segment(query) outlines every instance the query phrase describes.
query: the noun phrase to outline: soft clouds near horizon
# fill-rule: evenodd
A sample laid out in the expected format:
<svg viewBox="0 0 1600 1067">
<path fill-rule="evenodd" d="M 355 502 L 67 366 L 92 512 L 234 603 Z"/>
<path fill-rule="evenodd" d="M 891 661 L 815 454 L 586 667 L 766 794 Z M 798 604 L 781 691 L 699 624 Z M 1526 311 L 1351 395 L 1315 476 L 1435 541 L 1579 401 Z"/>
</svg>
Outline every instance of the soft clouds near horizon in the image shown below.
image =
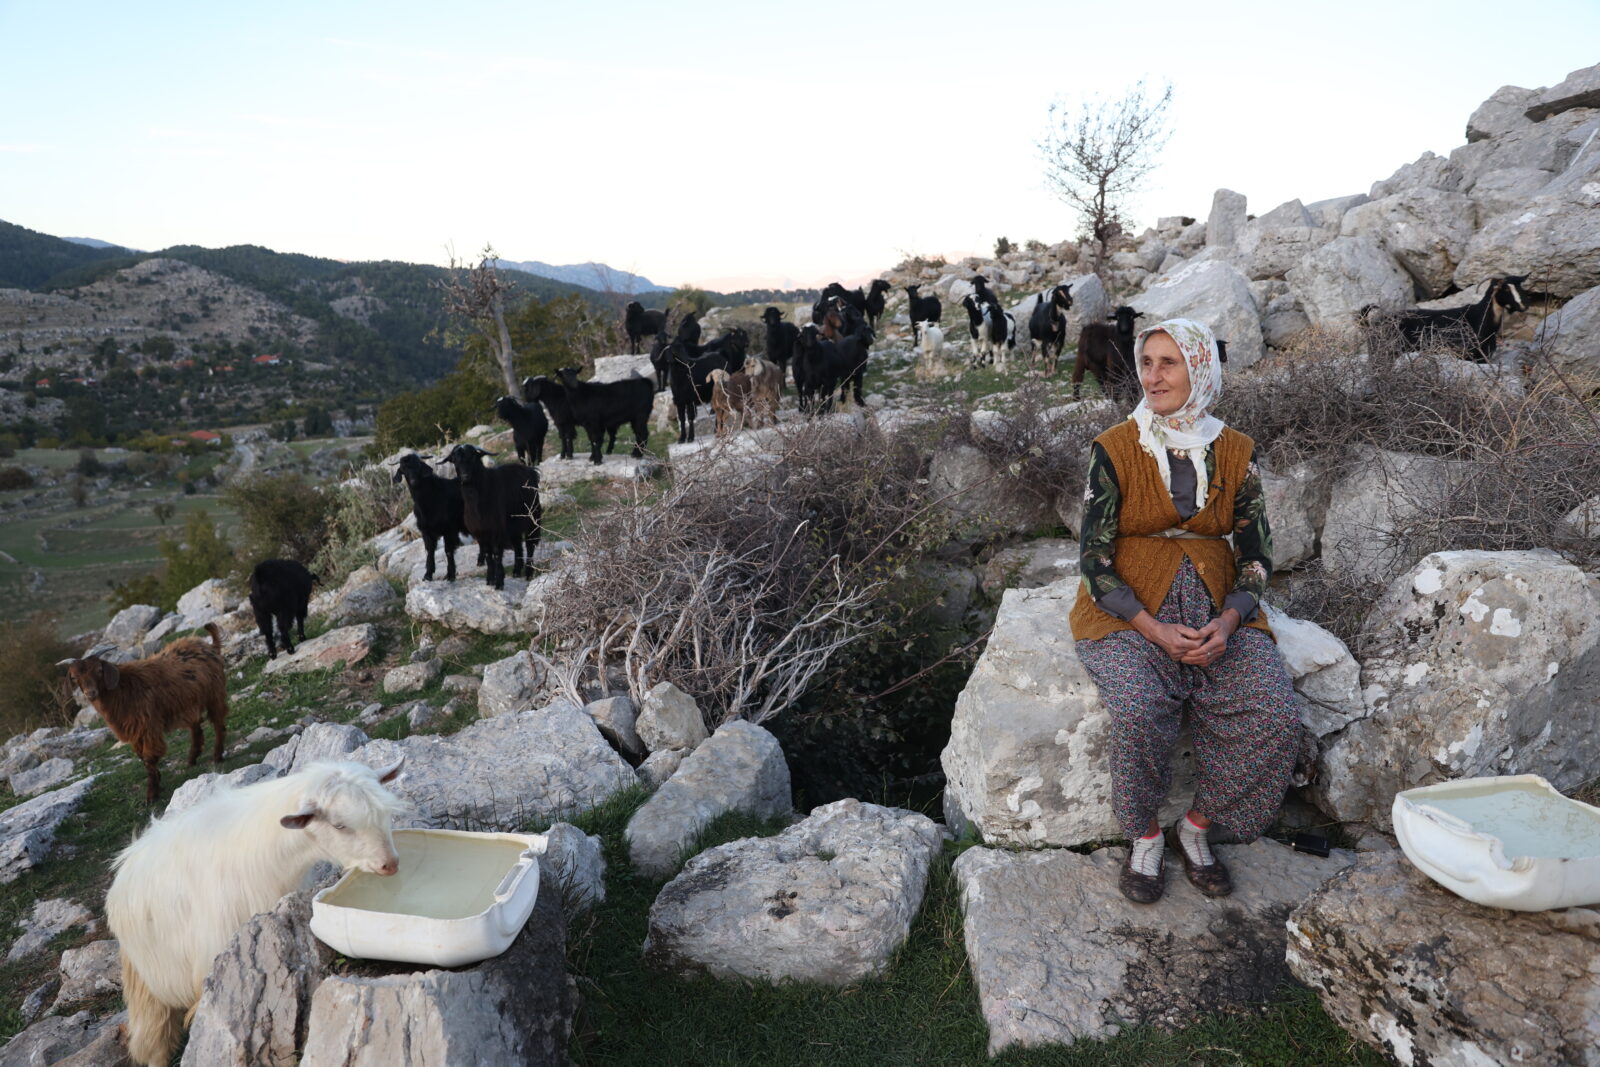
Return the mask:
<svg viewBox="0 0 1600 1067">
<path fill-rule="evenodd" d="M 1133 213 L 1142 226 L 1167 213 L 1204 216 L 1219 185 L 1245 192 L 1257 213 L 1295 196 L 1308 201 L 1360 191 L 1428 149 L 1443 154 L 1462 143 L 1469 113 L 1501 84 L 1544 86 L 1599 60 L 1600 6 L 1586 1 L 1521 5 L 1514 20 L 1496 3 L 1291 5 L 1146 3 L 1133 9 L 1071 3 L 868 5 L 635 4 L 422 3 L 50 5 L 0 1 L 0 38 L 9 44 L 0 82 L 11 105 L 0 125 L 0 218 L 43 232 L 97 237 L 135 247 L 248 244 L 348 260 L 393 259 L 437 264 L 492 243 L 505 259 L 608 263 L 663 283 L 852 278 L 882 270 L 905 254 L 989 250 L 996 238 L 1061 240 L 1077 228 L 1072 214 L 1045 190 L 1037 148 L 1051 100 L 1116 95 L 1138 78 L 1173 83 L 1172 138 Z"/>
</svg>

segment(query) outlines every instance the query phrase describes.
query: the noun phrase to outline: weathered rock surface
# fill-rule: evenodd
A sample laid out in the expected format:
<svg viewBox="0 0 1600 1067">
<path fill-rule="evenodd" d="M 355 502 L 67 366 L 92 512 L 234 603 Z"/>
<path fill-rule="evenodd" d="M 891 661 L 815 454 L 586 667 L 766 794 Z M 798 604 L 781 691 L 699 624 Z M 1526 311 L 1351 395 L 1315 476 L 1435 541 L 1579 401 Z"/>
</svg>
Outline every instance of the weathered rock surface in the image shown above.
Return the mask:
<svg viewBox="0 0 1600 1067">
<path fill-rule="evenodd" d="M 541 703 L 540 698 L 546 687 L 546 672 L 533 664 L 526 652 L 521 651 L 486 665 L 477 697 L 480 716 L 488 718 L 533 708 Z"/>
<path fill-rule="evenodd" d="M 55 833 L 62 820 L 75 811 L 95 780 L 95 776 L 90 776 L 70 785 L 37 796 L 0 813 L 0 884 L 11 882 L 44 860 L 54 845 Z"/>
<path fill-rule="evenodd" d="M 1370 237 L 1376 238 L 1420 286 L 1428 297 L 1437 297 L 1452 285 L 1455 269 L 1463 257 L 1477 222 L 1477 208 L 1466 195 L 1423 187 L 1410 189 L 1354 208 L 1342 218 L 1341 235 Z"/>
<path fill-rule="evenodd" d="M 643 757 L 648 750 L 636 729 L 638 713 L 631 699 L 625 695 L 617 695 L 590 702 L 584 709 L 594 720 L 604 736 L 622 751 L 637 757 Z"/>
<path fill-rule="evenodd" d="M 1580 1067 L 1600 1066 L 1600 969 L 1600 913 L 1582 908 L 1530 913 L 1488 908 L 1463 900 L 1430 881 L 1397 851 L 1367 852 L 1295 910 L 1288 920 L 1287 963 L 1294 976 L 1317 991 L 1326 1012 L 1350 1034 L 1405 1065 L 1559 1064 Z"/>
<path fill-rule="evenodd" d="M 1308 319 L 1314 325 L 1349 326 L 1355 323 L 1361 309 L 1367 305 L 1389 308 L 1409 307 L 1413 304 L 1414 288 L 1411 278 L 1376 239 L 1365 236 L 1341 236 L 1309 254 L 1284 276 L 1298 297 Z"/>
<path fill-rule="evenodd" d="M 777 740 L 765 729 L 741 719 L 723 725 L 687 757 L 676 771 L 633 815 L 624 832 L 634 866 L 650 877 L 664 877 L 675 872 L 683 851 L 692 845 L 697 835 L 717 816 L 736 809 L 767 818 L 791 811 L 789 770 Z"/>
<path fill-rule="evenodd" d="M 281 654 L 263 667 L 263 675 L 292 674 L 332 668 L 343 662 L 347 667 L 361 662 L 370 652 L 378 636 L 377 628 L 370 624 L 357 624 L 336 629 L 297 645 L 294 654 Z"/>
<path fill-rule="evenodd" d="M 1583 382 L 1600 383 L 1600 285 L 1576 295 L 1556 312 L 1541 323 L 1536 337 L 1544 351 L 1563 372 Z"/>
<path fill-rule="evenodd" d="M 21 933 L 9 949 L 5 959 L 9 962 L 25 957 L 43 949 L 52 938 L 76 926 L 88 925 L 92 929 L 95 924 L 93 914 L 81 905 L 71 900 L 57 898 L 35 902 L 30 915 L 20 920 Z"/>
<path fill-rule="evenodd" d="M 1431 554 L 1394 582 L 1374 606 L 1367 625 L 1377 637 L 1362 667 L 1361 682 L 1369 713 L 1333 738 L 1323 754 L 1317 792 L 1323 809 L 1343 821 L 1363 821 L 1388 829 L 1392 796 L 1399 790 L 1455 778 L 1527 773 L 1542 774 L 1558 788 L 1571 789 L 1592 777 L 1600 757 L 1600 583 L 1547 549 L 1523 552 L 1458 551 Z"/>
<path fill-rule="evenodd" d="M 438 656 L 421 662 L 404 664 L 391 668 L 384 675 L 383 688 L 386 693 L 400 693 L 413 692 L 430 686 L 441 677 L 443 670 L 443 662 Z"/>
<path fill-rule="evenodd" d="M 121 988 L 120 955 L 118 941 L 111 939 L 103 939 L 63 952 L 60 962 L 61 984 L 50 1013 L 57 1014 L 83 1002 L 93 1000 L 106 994 L 118 992 Z"/>
<path fill-rule="evenodd" d="M 450 629 L 502 634 L 517 633 L 523 629 L 518 613 L 527 585 L 524 579 L 506 578 L 504 590 L 498 590 L 478 580 L 422 583 L 412 586 L 406 594 L 405 609 L 409 616 L 419 621 L 438 623 Z"/>
<path fill-rule="evenodd" d="M 1247 277 L 1238 268 L 1220 260 L 1194 260 L 1157 279 L 1130 304 L 1146 315 L 1146 324 L 1174 317 L 1190 318 L 1209 326 L 1215 336 L 1228 342 L 1229 369 L 1241 369 L 1259 360 L 1265 351 L 1260 328 L 1260 310 L 1257 306 Z"/>
<path fill-rule="evenodd" d="M 984 567 L 980 579 L 981 588 L 990 598 L 999 597 L 1006 588 L 1034 588 L 1049 584 L 1062 578 L 1077 575 L 1080 547 L 1077 541 L 1058 538 L 1041 538 L 1005 548 L 995 553 Z"/>
<path fill-rule="evenodd" d="M 633 770 L 605 741 L 592 719 L 581 710 L 566 704 L 483 719 L 448 737 L 412 736 L 399 742 L 375 739 L 350 757 L 375 766 L 387 766 L 403 753 L 407 763 L 393 790 L 415 806 L 415 811 L 397 818 L 396 825 L 479 830 L 511 830 L 535 818 L 584 812 L 637 781 Z"/>
<path fill-rule="evenodd" d="M 922 814 L 843 799 L 821 807 L 774 838 L 746 838 L 699 853 L 660 893 L 652 906 L 644 954 L 652 965 L 679 975 L 707 973 L 720 978 L 787 979 L 842 986 L 882 972 L 907 935 L 926 888 L 929 867 L 943 844 L 939 826 Z"/>
<path fill-rule="evenodd" d="M 664 748 L 673 749 L 694 749 L 709 736 L 702 712 L 693 698 L 669 682 L 660 682 L 646 693 L 635 723 L 637 735 L 647 749 L 653 751 Z"/>
<path fill-rule="evenodd" d="M 1285 917 L 1353 858 L 1346 852 L 1319 859 L 1264 838 L 1250 845 L 1216 846 L 1232 874 L 1236 891 L 1224 899 L 1205 898 L 1186 882 L 1178 858 L 1169 852 L 1165 897 L 1155 905 L 1136 905 L 1121 896 L 1116 883 L 1127 850 L 1113 847 L 1086 855 L 1060 850 L 1013 852 L 978 847 L 964 852 L 953 865 L 963 904 L 967 953 L 990 1036 L 989 1051 L 1114 1037 L 1125 1025 L 1182 1025 L 1205 1013 L 1251 1006 L 1274 999 L 1290 976 L 1284 960 Z"/>
<path fill-rule="evenodd" d="M 293 1064 L 307 1034 L 312 993 L 329 973 L 334 953 L 309 931 L 312 889 L 287 894 L 272 911 L 257 915 L 244 925 L 215 960 L 196 1009 L 182 1063 L 187 1067 Z"/>
<path fill-rule="evenodd" d="M 450 1067 L 467 1064 L 561 1065 L 567 1063 L 567 1045 L 578 996 L 564 966 L 565 940 L 564 923 L 556 893 L 540 893 L 527 925 L 506 953 L 466 969 L 407 972 L 371 964 L 359 969 L 374 972 L 370 977 L 355 973 L 329 977 L 318 986 L 312 998 L 309 1030 L 301 1063 L 308 1067 Z"/>
<path fill-rule="evenodd" d="M 945 823 L 958 833 L 971 824 L 988 844 L 1074 846 L 1123 834 L 1111 811 L 1110 721 L 1093 682 L 1077 657 L 1068 618 L 1082 584 L 1072 577 L 1041 588 L 1005 592 L 990 639 L 956 705 L 949 742 L 940 757 L 947 778 L 944 796 Z M 1338 640 L 1308 622 L 1280 634 L 1280 646 L 1298 688 L 1304 682 L 1322 703 L 1353 710 L 1353 697 L 1343 685 L 1353 667 L 1325 645 Z M 1173 751 L 1173 785 L 1160 818 L 1168 824 L 1182 814 L 1192 794 L 1194 778 L 1192 750 L 1184 736 Z M 1305 716 L 1314 733 L 1345 722 L 1324 707 L 1321 714 Z M 1297 650 L 1297 644 L 1314 640 L 1316 649 Z"/>
<path fill-rule="evenodd" d="M 1445 497 L 1470 474 L 1470 467 L 1458 461 L 1416 454 L 1373 450 L 1365 454 L 1331 489 L 1321 536 L 1321 557 L 1328 569 L 1365 581 L 1389 580 L 1400 563 L 1399 548 L 1393 542 L 1393 535 L 1403 524 Z"/>
</svg>

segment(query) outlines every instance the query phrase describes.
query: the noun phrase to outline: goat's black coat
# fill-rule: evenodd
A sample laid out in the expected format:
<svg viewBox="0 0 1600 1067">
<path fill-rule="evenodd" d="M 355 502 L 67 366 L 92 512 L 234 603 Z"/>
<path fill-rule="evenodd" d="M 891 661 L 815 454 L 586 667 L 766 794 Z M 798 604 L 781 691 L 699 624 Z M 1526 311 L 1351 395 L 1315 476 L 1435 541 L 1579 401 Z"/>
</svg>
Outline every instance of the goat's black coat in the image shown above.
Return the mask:
<svg viewBox="0 0 1600 1067">
<path fill-rule="evenodd" d="M 644 447 L 648 440 L 648 425 L 656 391 L 652 379 L 637 377 L 609 383 L 580 382 L 577 377 L 578 367 L 566 367 L 559 370 L 566 389 L 567 401 L 577 425 L 584 427 L 590 439 L 591 449 L 590 461 L 594 464 L 602 463 L 601 444 L 608 430 L 614 437 L 616 429 L 625 424 L 630 425 L 635 438 L 632 456 L 638 458 L 644 456 Z"/>
<path fill-rule="evenodd" d="M 644 309 L 638 301 L 629 301 L 624 310 L 624 331 L 630 343 L 630 353 L 638 354 L 641 341 L 645 335 L 660 333 L 666 329 L 666 312 L 655 309 Z"/>
<path fill-rule="evenodd" d="M 538 491 L 538 470 L 515 462 L 491 468 L 483 466 L 482 458 L 491 454 L 474 445 L 458 444 L 444 459 L 457 469 L 462 494 L 464 518 L 468 530 L 486 551 L 486 583 L 497 589 L 503 588 L 505 579 L 503 552 L 509 547 L 513 552 L 513 576 L 520 577 L 531 571 L 532 556 L 541 538 L 542 508 Z"/>
<path fill-rule="evenodd" d="M 1446 309 L 1413 309 L 1398 315 L 1394 323 L 1406 342 L 1419 345 L 1432 341 L 1453 347 L 1470 360 L 1487 363 L 1492 360 L 1497 349 L 1503 310 L 1526 311 L 1528 306 L 1521 287 L 1528 276 L 1493 277 L 1479 300 L 1469 306 Z"/>
<path fill-rule="evenodd" d="M 524 394 L 530 404 L 539 402 L 549 415 L 549 422 L 555 425 L 560 443 L 559 459 L 574 459 L 576 432 L 577 427 L 567 397 L 566 389 L 560 384 L 543 375 L 524 378 L 522 385 Z"/>
<path fill-rule="evenodd" d="M 275 658 L 274 625 L 275 620 L 285 652 L 292 654 L 295 650 L 291 635 L 291 625 L 298 624 L 300 640 L 305 641 L 304 625 L 313 585 L 316 579 L 309 570 L 297 561 L 281 559 L 269 559 L 257 564 L 251 572 L 249 599 L 258 629 L 266 641 L 269 659 Z"/>
<path fill-rule="evenodd" d="M 495 403 L 495 412 L 509 424 L 512 430 L 515 449 L 519 460 L 537 465 L 542 461 L 544 441 L 548 428 L 548 420 L 537 402 L 528 407 L 510 396 L 500 396 Z"/>
<path fill-rule="evenodd" d="M 434 553 L 439 541 L 443 539 L 447 563 L 446 580 L 454 581 L 456 577 L 455 553 L 461 544 L 461 536 L 467 533 L 460 481 L 438 477 L 424 459 L 415 453 L 408 453 L 400 459 L 394 478 L 397 483 L 404 478 L 413 501 L 413 513 L 428 554 L 424 580 L 433 580 L 435 570 Z"/>
<path fill-rule="evenodd" d="M 762 319 L 766 325 L 765 358 L 778 365 L 780 372 L 779 387 L 783 390 L 790 362 L 794 357 L 799 328 L 794 324 L 783 320 L 782 312 L 777 307 L 769 307 L 763 312 Z"/>
</svg>

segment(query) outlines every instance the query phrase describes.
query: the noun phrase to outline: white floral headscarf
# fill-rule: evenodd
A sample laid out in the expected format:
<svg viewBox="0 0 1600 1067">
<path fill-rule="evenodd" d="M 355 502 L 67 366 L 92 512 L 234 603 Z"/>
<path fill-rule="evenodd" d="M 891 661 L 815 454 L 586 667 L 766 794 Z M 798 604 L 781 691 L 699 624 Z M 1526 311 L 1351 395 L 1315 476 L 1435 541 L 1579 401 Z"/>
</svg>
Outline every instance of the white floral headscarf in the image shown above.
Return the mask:
<svg viewBox="0 0 1600 1067">
<path fill-rule="evenodd" d="M 1222 370 L 1214 336 L 1208 327 L 1193 320 L 1179 318 L 1166 320 L 1142 330 L 1137 337 L 1133 349 L 1135 369 L 1140 367 L 1145 339 L 1157 332 L 1166 333 L 1177 344 L 1185 359 L 1189 374 L 1190 394 L 1183 407 L 1170 416 L 1157 415 L 1149 406 L 1147 398 L 1141 400 L 1129 417 L 1139 427 L 1139 446 L 1155 460 L 1163 480 L 1170 490 L 1171 476 L 1167 452 L 1170 448 L 1188 457 L 1196 470 L 1196 509 L 1203 508 L 1208 493 L 1209 479 L 1204 460 L 1206 447 L 1221 434 L 1226 424 L 1208 413 L 1222 392 Z"/>
</svg>

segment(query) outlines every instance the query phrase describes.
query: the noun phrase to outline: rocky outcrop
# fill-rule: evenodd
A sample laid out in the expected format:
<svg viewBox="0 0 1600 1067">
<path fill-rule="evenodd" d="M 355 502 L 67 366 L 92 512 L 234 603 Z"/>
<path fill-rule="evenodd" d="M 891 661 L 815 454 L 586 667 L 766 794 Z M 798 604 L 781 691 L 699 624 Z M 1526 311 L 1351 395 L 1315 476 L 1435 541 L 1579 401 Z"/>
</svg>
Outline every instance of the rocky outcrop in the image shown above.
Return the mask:
<svg viewBox="0 0 1600 1067">
<path fill-rule="evenodd" d="M 1242 369 L 1259 360 L 1265 351 L 1260 326 L 1260 314 L 1247 278 L 1237 267 L 1221 260 L 1202 260 L 1196 259 L 1157 279 L 1130 304 L 1145 314 L 1147 324 L 1175 317 L 1191 318 L 1208 325 L 1216 336 L 1228 342 L 1229 370 Z"/>
<path fill-rule="evenodd" d="M 926 887 L 929 869 L 943 842 L 939 826 L 922 814 L 864 803 L 851 799 L 824 805 L 774 838 L 746 838 L 699 853 L 661 891 L 652 906 L 644 956 L 654 966 L 683 977 L 703 973 L 718 977 L 778 981 L 786 979 L 841 986 L 881 973 L 908 934 Z"/>
<path fill-rule="evenodd" d="M 1342 821 L 1366 821 L 1387 829 L 1393 796 L 1399 790 L 1460 777 L 1531 773 L 1544 776 L 1558 788 L 1571 789 L 1592 777 L 1600 759 L 1600 583 L 1549 550 L 1519 552 L 1458 551 L 1431 554 L 1394 582 L 1373 608 L 1367 625 L 1375 640 L 1362 666 L 1363 694 L 1369 713 L 1332 738 L 1322 757 L 1317 793 L 1321 807 Z"/>
<path fill-rule="evenodd" d="M 1067 620 L 1082 583 L 1071 577 L 1042 588 L 1006 591 L 987 645 L 957 702 L 949 742 L 943 752 L 945 822 L 957 833 L 972 825 L 986 843 L 1029 847 L 1042 845 L 1075 846 L 1123 834 L 1112 813 L 1109 751 L 1111 724 L 1095 685 L 1078 658 Z M 1329 643 L 1342 649 L 1336 638 L 1310 623 L 1285 627 L 1278 642 L 1298 687 L 1308 686 L 1321 711 L 1305 719 L 1316 734 L 1343 726 L 1347 722 L 1323 704 L 1358 714 L 1359 708 L 1347 686 L 1355 662 L 1332 651 Z M 1183 812 L 1193 790 L 1193 756 L 1185 735 L 1176 746 L 1173 759 L 1173 785 L 1160 818 L 1169 824 Z"/>
<path fill-rule="evenodd" d="M 1342 851 L 1324 859 L 1299 853 L 1265 838 L 1250 845 L 1216 847 L 1234 877 L 1235 893 L 1221 900 L 1204 897 L 1187 883 L 1177 859 L 1169 850 L 1165 897 L 1155 905 L 1137 905 L 1123 898 L 1116 883 L 1127 850 L 1102 849 L 1088 855 L 1061 850 L 1014 852 L 979 847 L 966 850 L 953 866 L 963 905 L 966 948 L 993 1054 L 1008 1048 L 1107 1039 L 1131 1024 L 1183 1025 L 1205 1014 L 1251 1007 L 1276 998 L 1289 976 L 1284 959 L 1285 917 L 1353 858 Z"/>
<path fill-rule="evenodd" d="M 335 629 L 298 645 L 293 654 L 281 654 L 263 667 L 263 675 L 294 674 L 333 668 L 342 663 L 348 667 L 364 660 L 377 640 L 378 634 L 376 627 L 370 624 L 358 624 Z"/>
<path fill-rule="evenodd" d="M 1600 914 L 1581 908 L 1543 912 L 1513 912 L 1471 904 L 1430 881 L 1396 851 L 1362 853 L 1355 865 L 1328 882 L 1288 918 L 1287 963 L 1294 976 L 1317 992 L 1326 1011 L 1346 1032 L 1404 1065 L 1557 1064 L 1585 1067 L 1600 1065 L 1600 975 L 1593 962 L 1600 957 Z"/>
<path fill-rule="evenodd" d="M 624 834 L 634 866 L 648 877 L 665 877 L 675 872 L 685 850 L 716 817 L 729 811 L 743 811 L 762 817 L 782 816 L 791 810 L 789 769 L 777 740 L 763 728 L 740 719 L 723 725 L 683 760 L 678 770 L 632 815 Z"/>
<path fill-rule="evenodd" d="M 76 810 L 96 779 L 92 775 L 70 785 L 37 796 L 0 813 L 0 884 L 11 882 L 36 866 L 47 857 L 54 845 L 56 831 L 62 821 Z"/>
<path fill-rule="evenodd" d="M 454 970 L 405 971 L 395 967 L 367 964 L 322 981 L 312 997 L 309 1029 L 301 1062 L 306 1067 L 453 1067 L 464 1064 L 566 1065 L 567 1046 L 578 995 L 565 967 L 565 926 L 556 893 L 541 892 L 529 919 L 507 952 L 472 967 Z"/>
</svg>

